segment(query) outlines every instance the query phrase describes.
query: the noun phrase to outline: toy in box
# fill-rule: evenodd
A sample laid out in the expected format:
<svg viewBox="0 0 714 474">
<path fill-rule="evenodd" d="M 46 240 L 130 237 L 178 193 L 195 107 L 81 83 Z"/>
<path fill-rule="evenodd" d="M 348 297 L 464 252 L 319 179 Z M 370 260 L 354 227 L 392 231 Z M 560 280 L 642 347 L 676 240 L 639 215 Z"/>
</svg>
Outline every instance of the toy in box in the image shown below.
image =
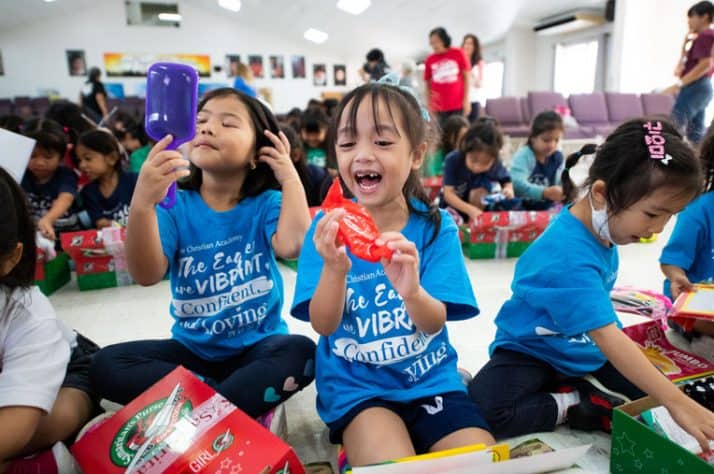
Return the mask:
<svg viewBox="0 0 714 474">
<path fill-rule="evenodd" d="M 62 247 L 75 263 L 78 285 L 81 291 L 129 285 L 133 283 L 128 271 L 124 245 L 125 237 L 125 229 L 117 227 L 109 227 L 98 230 L 92 230 L 76 232 L 62 233 L 61 237 Z"/>
<path fill-rule="evenodd" d="M 72 446 L 72 452 L 84 472 L 110 474 L 126 473 L 145 474 L 224 473 L 303 474 L 304 470 L 293 450 L 284 442 L 236 407 L 182 366 L 173 371 L 111 417 L 89 431 Z"/>
<path fill-rule="evenodd" d="M 696 319 L 714 321 L 714 284 L 695 284 L 692 291 L 686 291 L 681 293 L 675 301 L 670 314 L 670 318 L 676 322 L 686 330 L 691 330 Z"/>
</svg>

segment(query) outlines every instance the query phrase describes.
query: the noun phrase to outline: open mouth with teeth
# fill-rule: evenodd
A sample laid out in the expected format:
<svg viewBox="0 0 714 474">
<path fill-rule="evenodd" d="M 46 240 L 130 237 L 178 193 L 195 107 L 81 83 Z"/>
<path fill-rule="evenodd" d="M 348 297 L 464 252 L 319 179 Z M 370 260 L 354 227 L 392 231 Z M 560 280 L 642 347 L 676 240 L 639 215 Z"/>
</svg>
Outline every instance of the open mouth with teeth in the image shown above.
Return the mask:
<svg viewBox="0 0 714 474">
<path fill-rule="evenodd" d="M 374 190 L 381 181 L 382 177 L 381 174 L 374 172 L 357 172 L 354 176 L 356 182 L 360 189 L 368 192 Z"/>
</svg>

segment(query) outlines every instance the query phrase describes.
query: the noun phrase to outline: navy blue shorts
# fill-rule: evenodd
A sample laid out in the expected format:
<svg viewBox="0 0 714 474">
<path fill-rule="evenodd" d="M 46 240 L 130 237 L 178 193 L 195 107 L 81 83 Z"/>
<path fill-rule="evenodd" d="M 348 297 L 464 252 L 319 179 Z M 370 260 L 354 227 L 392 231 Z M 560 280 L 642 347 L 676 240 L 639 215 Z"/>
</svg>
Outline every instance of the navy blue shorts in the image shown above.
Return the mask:
<svg viewBox="0 0 714 474">
<path fill-rule="evenodd" d="M 382 407 L 388 409 L 396 414 L 402 419 L 406 426 L 417 454 L 427 453 L 432 446 L 446 436 L 461 429 L 470 428 L 479 428 L 490 431 L 487 423 L 478 408 L 465 392 L 449 392 L 441 395 L 426 397 L 407 402 L 397 402 L 378 399 L 370 399 L 357 405 L 341 418 L 328 424 L 330 440 L 333 444 L 341 444 L 343 432 L 349 424 L 360 412 L 372 407 Z"/>
</svg>

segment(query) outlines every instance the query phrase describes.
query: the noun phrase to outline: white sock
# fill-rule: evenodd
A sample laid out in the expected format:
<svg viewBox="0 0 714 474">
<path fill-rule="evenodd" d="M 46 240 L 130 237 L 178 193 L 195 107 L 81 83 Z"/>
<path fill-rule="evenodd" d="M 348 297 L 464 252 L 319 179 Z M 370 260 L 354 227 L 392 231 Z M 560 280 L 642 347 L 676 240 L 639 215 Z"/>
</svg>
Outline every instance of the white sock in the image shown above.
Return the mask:
<svg viewBox="0 0 714 474">
<path fill-rule="evenodd" d="M 558 415 L 556 423 L 558 425 L 565 423 L 567 420 L 567 412 L 569 407 L 576 405 L 580 403 L 580 396 L 579 391 L 575 390 L 571 392 L 559 393 L 549 393 L 556 400 Z"/>
</svg>

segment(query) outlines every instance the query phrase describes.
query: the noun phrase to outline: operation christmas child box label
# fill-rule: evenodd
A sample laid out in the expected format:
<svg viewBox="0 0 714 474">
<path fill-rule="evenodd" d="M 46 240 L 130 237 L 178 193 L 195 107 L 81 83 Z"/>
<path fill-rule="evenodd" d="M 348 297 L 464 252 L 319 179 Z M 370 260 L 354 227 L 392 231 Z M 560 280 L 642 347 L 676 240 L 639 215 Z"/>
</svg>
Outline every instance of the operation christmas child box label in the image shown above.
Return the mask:
<svg viewBox="0 0 714 474">
<path fill-rule="evenodd" d="M 184 474 L 193 473 L 229 474 L 250 473 L 273 474 L 305 473 L 297 457 L 290 447 L 185 369 L 179 367 L 96 428 L 89 431 L 72 447 L 72 451 L 83 471 L 89 473 L 124 473 L 143 474 L 166 473 Z"/>
</svg>

